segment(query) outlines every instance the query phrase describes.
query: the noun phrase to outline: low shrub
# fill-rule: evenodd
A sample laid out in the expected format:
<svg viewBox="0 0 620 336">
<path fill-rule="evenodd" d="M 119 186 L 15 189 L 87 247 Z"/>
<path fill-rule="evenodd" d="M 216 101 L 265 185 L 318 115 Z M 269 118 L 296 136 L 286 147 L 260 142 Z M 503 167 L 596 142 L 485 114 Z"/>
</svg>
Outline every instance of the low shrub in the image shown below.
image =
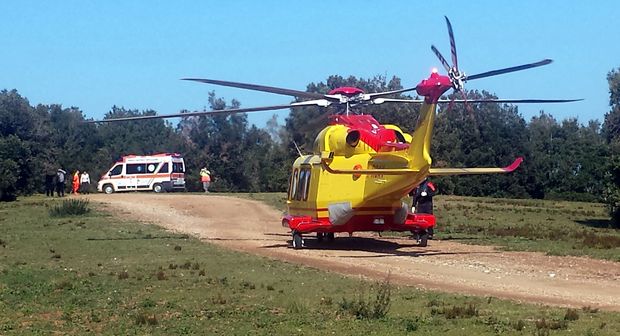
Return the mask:
<svg viewBox="0 0 620 336">
<path fill-rule="evenodd" d="M 366 295 L 364 291 L 360 291 L 360 294 L 354 300 L 348 300 L 344 297 L 339 305 L 341 311 L 345 312 L 354 316 L 359 319 L 379 319 L 386 316 L 390 307 L 392 287 L 388 279 L 376 286 L 376 292 L 373 299 L 372 294 Z"/>
<path fill-rule="evenodd" d="M 58 217 L 77 216 L 86 214 L 90 212 L 89 204 L 89 200 L 85 199 L 66 199 L 68 200 L 63 200 L 61 204 L 55 205 L 49 209 L 49 215 L 52 217 Z"/>
</svg>

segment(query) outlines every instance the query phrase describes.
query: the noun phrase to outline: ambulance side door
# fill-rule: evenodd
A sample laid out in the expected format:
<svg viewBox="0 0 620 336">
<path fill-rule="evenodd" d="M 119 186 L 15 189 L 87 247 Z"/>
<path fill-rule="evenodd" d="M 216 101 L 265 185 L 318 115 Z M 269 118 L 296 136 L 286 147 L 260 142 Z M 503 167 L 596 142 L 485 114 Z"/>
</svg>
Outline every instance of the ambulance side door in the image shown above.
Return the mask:
<svg viewBox="0 0 620 336">
<path fill-rule="evenodd" d="M 154 182 L 156 170 L 159 166 L 161 162 L 151 161 L 153 162 L 147 162 L 145 166 L 145 171 L 142 173 L 137 175 L 138 180 L 137 185 L 139 189 L 145 189 L 150 190 Z"/>
<path fill-rule="evenodd" d="M 114 181 L 114 183 L 116 190 L 126 190 L 127 188 L 127 181 L 124 176 L 125 172 L 125 165 L 123 164 L 117 164 L 110 170 L 108 174 L 110 178 Z"/>
</svg>

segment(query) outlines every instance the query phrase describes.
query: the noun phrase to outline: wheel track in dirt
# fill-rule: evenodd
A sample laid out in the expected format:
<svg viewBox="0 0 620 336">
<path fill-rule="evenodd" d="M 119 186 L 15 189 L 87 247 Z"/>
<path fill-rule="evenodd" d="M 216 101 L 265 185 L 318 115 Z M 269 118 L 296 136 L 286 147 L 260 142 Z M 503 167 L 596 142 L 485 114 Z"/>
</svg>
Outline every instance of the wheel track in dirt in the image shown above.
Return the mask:
<svg viewBox="0 0 620 336">
<path fill-rule="evenodd" d="M 344 274 L 382 280 L 389 275 L 392 282 L 423 288 L 457 293 L 499 297 L 526 302 L 575 307 L 589 306 L 620 312 L 620 263 L 581 257 L 547 256 L 541 253 L 500 251 L 490 246 L 468 245 L 450 241 L 431 240 L 426 248 L 419 247 L 410 239 L 380 237 L 373 233 L 360 233 L 352 237 L 338 235 L 335 242 L 321 245 L 313 238 L 306 239 L 307 249 L 295 250 L 289 247 L 291 237 L 288 229 L 281 226 L 281 213 L 261 202 L 217 195 L 128 193 L 108 195 L 98 194 L 87 196 L 92 200 L 100 203 L 111 212 L 142 221 L 152 223 L 173 231 L 187 233 L 209 242 L 237 250 Z"/>
</svg>

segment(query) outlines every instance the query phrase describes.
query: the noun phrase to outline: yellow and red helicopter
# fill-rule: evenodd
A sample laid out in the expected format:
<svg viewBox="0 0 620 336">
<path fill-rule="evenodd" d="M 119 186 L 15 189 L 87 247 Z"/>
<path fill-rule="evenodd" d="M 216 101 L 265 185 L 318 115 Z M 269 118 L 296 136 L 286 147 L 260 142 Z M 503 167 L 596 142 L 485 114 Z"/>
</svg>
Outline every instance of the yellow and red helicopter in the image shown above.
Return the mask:
<svg viewBox="0 0 620 336">
<path fill-rule="evenodd" d="M 301 155 L 293 162 L 287 196 L 287 213 L 282 219 L 282 225 L 291 229 L 293 249 L 304 247 L 303 236 L 314 232 L 319 240 L 334 240 L 334 233 L 350 233 L 361 231 L 409 231 L 417 236 L 420 246 L 427 246 L 428 229 L 435 227 L 435 217 L 431 214 L 412 214 L 403 199 L 428 176 L 506 173 L 514 171 L 522 162 L 522 158 L 516 158 L 509 166 L 492 168 L 431 168 L 430 148 L 436 111 L 438 103 L 558 103 L 578 101 L 558 99 L 495 99 L 467 100 L 463 92 L 463 84 L 468 81 L 547 65 L 553 61 L 546 59 L 533 63 L 495 70 L 473 75 L 467 75 L 459 70 L 455 43 L 451 24 L 446 16 L 451 48 L 452 67 L 434 45 L 430 47 L 447 71 L 447 75 L 441 75 L 436 70 L 414 87 L 385 92 L 369 93 L 354 87 L 339 87 L 325 94 L 252 84 L 200 78 L 183 78 L 191 81 L 285 95 L 307 100 L 298 101 L 290 104 L 258 107 L 100 120 L 104 122 L 158 118 L 184 117 L 226 113 L 239 113 L 285 109 L 309 106 L 340 107 L 337 113 L 331 115 L 327 126 L 320 131 L 316 137 L 312 154 Z M 381 124 L 371 116 L 357 113 L 356 107 L 384 103 L 408 103 L 421 104 L 420 114 L 413 134 L 404 133 L 397 125 Z M 422 99 L 400 99 L 388 97 L 414 90 Z M 462 94 L 465 99 L 440 99 L 450 89 Z"/>
</svg>

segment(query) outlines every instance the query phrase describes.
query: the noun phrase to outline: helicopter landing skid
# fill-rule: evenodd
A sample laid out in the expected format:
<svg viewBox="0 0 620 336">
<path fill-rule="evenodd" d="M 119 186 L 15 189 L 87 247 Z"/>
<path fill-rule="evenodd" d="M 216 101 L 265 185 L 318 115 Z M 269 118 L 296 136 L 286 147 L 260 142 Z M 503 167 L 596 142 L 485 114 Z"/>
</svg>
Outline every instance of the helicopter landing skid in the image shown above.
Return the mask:
<svg viewBox="0 0 620 336">
<path fill-rule="evenodd" d="M 417 239 L 419 246 L 424 247 L 429 236 L 428 233 L 435 225 L 436 221 L 435 216 L 431 214 L 417 214 L 409 213 L 403 223 L 394 223 L 392 217 L 382 218 L 380 222 L 374 216 L 355 216 L 346 223 L 339 225 L 335 225 L 330 222 L 328 218 L 321 218 L 315 219 L 309 216 L 298 216 L 286 215 L 282 220 L 282 226 L 290 228 L 292 235 L 292 247 L 296 249 L 303 248 L 305 244 L 302 236 L 303 234 L 316 233 L 319 241 L 327 240 L 331 242 L 334 238 L 334 233 L 349 233 L 351 236 L 353 232 L 366 231 L 371 232 L 394 231 L 405 232 L 409 231 Z"/>
</svg>

